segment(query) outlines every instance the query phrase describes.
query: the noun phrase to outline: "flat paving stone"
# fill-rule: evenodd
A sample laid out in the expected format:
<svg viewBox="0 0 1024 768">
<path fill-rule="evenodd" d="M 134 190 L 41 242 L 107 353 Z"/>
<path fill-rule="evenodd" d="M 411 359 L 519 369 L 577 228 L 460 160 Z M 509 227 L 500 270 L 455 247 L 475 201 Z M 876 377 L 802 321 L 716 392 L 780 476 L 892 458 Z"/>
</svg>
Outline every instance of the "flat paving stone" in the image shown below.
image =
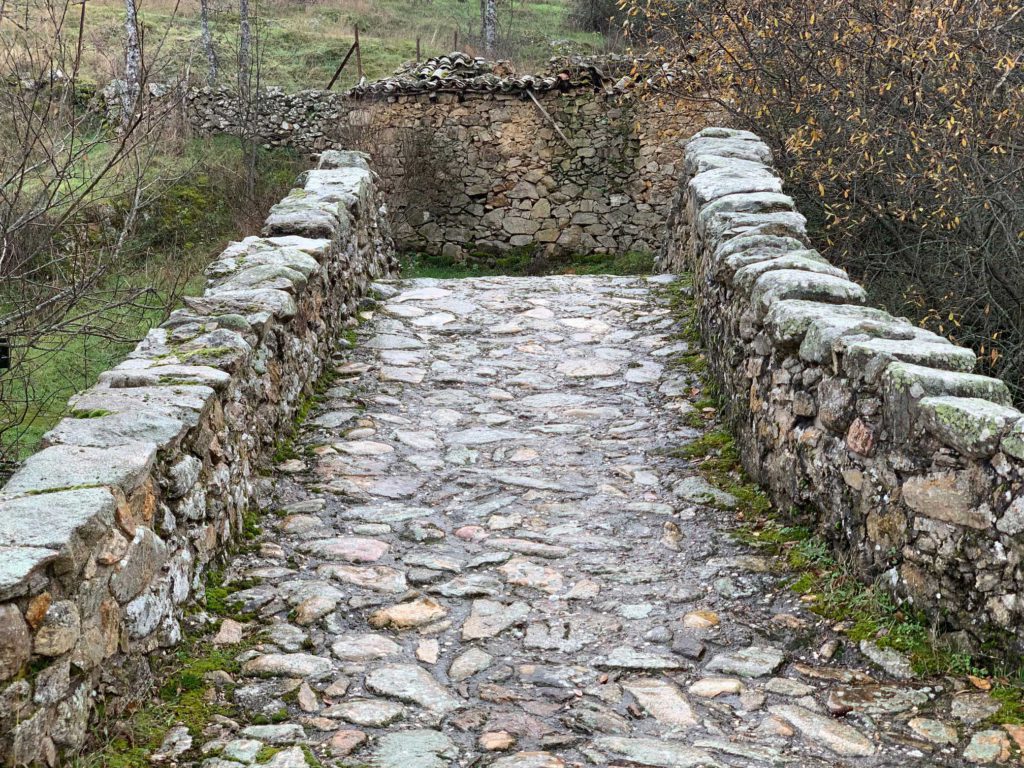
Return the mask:
<svg viewBox="0 0 1024 768">
<path fill-rule="evenodd" d="M 332 644 L 331 649 L 334 655 L 340 660 L 362 662 L 385 658 L 402 653 L 402 647 L 387 637 L 371 634 L 365 634 L 338 639 Z"/>
<path fill-rule="evenodd" d="M 402 718 L 406 710 L 402 705 L 389 701 L 356 699 L 344 702 L 329 709 L 322 714 L 327 717 L 338 717 L 356 725 L 381 728 L 388 725 Z"/>
<path fill-rule="evenodd" d="M 837 755 L 849 757 L 865 757 L 873 755 L 876 750 L 875 745 L 859 731 L 852 727 L 829 717 L 795 705 L 781 705 L 770 708 L 771 712 L 789 723 L 800 731 L 808 741 L 822 745 Z"/>
<path fill-rule="evenodd" d="M 473 602 L 471 612 L 462 629 L 462 640 L 474 640 L 494 637 L 509 628 L 524 621 L 530 613 L 529 605 L 519 602 L 508 605 L 492 600 L 480 599 Z"/>
<path fill-rule="evenodd" d="M 653 678 L 641 678 L 624 683 L 623 687 L 636 698 L 643 709 L 660 722 L 683 727 L 690 727 L 697 724 L 696 714 L 690 704 L 678 688 L 669 681 Z"/>
<path fill-rule="evenodd" d="M 394 664 L 376 668 L 367 674 L 365 684 L 368 689 L 380 695 L 392 697 L 404 702 L 413 703 L 434 712 L 443 714 L 464 706 L 461 700 L 452 695 L 427 672 L 420 667 L 410 664 Z"/>
<path fill-rule="evenodd" d="M 381 737 L 372 753 L 373 765 L 377 768 L 447 768 L 451 765 L 450 759 L 456 756 L 457 750 L 452 740 L 445 734 L 435 730 L 417 729 L 418 730 L 400 731 L 386 734 Z"/>
<path fill-rule="evenodd" d="M 704 667 L 705 671 L 736 675 L 743 677 L 760 677 L 773 673 L 782 665 L 785 659 L 784 653 L 777 649 L 769 647 L 751 647 L 745 648 L 714 656 Z"/>
<path fill-rule="evenodd" d="M 704 750 L 659 739 L 612 737 L 604 737 L 595 740 L 593 747 L 611 757 L 623 759 L 641 765 L 668 768 L 722 768 L 722 764 L 713 759 L 712 755 Z"/>
</svg>

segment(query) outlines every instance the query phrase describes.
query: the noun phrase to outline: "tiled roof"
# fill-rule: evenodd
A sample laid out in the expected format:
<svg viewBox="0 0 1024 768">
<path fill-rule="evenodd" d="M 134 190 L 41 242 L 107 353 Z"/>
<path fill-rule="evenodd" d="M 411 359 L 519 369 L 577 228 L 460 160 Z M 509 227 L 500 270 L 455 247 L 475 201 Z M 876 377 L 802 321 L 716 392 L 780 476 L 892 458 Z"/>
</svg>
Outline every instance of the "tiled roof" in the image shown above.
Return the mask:
<svg viewBox="0 0 1024 768">
<path fill-rule="evenodd" d="M 652 85 L 665 85 L 673 79 L 674 71 L 660 65 L 651 64 L 642 59 L 618 55 L 584 58 L 576 56 L 551 59 L 548 73 L 520 75 L 514 72 L 509 62 L 489 60 L 462 52 L 452 53 L 431 58 L 421 63 L 408 61 L 391 76 L 375 81 L 361 83 L 347 92 L 350 97 L 384 97 L 394 95 L 439 92 L 515 93 L 592 88 L 611 91 L 626 90 L 642 80 Z"/>
</svg>

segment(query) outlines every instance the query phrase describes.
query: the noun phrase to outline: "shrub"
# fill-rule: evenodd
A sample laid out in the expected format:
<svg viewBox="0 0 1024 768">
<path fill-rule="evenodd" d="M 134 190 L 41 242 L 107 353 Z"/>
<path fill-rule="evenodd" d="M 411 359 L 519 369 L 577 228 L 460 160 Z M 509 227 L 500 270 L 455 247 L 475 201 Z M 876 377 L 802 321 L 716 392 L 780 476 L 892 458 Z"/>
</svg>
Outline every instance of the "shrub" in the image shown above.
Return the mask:
<svg viewBox="0 0 1024 768">
<path fill-rule="evenodd" d="M 1021 398 L 1020 378 L 1024 372 L 1024 159 L 1021 61 L 1024 56 L 1024 18 L 1019 3 L 1002 0 L 721 0 L 684 7 L 668 0 L 653 0 L 629 7 L 676 57 L 694 62 L 694 95 L 715 100 L 735 117 L 736 125 L 754 130 L 772 146 L 779 165 L 828 256 L 865 282 L 876 300 L 978 351 L 984 372 L 1005 377 Z M 692 28 L 690 36 L 673 31 Z"/>
</svg>

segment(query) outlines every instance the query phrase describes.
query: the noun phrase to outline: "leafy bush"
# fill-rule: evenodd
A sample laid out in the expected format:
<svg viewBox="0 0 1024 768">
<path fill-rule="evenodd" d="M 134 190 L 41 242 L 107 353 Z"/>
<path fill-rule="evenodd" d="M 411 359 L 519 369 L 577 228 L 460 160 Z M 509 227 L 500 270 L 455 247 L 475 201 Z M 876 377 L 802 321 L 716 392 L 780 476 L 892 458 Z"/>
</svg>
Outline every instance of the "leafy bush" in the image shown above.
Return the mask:
<svg viewBox="0 0 1024 768">
<path fill-rule="evenodd" d="M 1024 369 L 1024 170 L 1022 157 L 1024 21 L 1019 2 L 1002 0 L 718 0 L 682 6 L 672 0 L 630 1 L 630 12 L 646 21 L 648 31 L 680 59 L 692 60 L 694 94 L 714 99 L 733 116 L 736 125 L 754 130 L 772 146 L 790 189 L 815 229 L 818 245 L 871 289 L 874 299 L 979 352 L 983 372 L 1003 376 L 1024 397 L 1020 382 Z"/>
</svg>

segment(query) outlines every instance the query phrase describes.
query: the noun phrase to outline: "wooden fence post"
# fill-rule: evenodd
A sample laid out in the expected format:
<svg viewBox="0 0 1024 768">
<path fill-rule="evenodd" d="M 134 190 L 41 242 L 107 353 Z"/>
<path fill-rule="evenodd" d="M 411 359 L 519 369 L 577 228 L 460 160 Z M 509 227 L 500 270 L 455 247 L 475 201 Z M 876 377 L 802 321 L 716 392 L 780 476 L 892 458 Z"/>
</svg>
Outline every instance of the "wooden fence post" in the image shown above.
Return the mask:
<svg viewBox="0 0 1024 768">
<path fill-rule="evenodd" d="M 353 53 L 357 50 L 357 46 L 354 42 L 346 54 L 327 86 L 326 90 L 331 90 Z"/>
<path fill-rule="evenodd" d="M 363 78 L 363 70 L 361 60 L 361 50 L 358 23 L 354 27 L 354 29 L 356 60 L 358 81 L 361 82 Z"/>
</svg>

